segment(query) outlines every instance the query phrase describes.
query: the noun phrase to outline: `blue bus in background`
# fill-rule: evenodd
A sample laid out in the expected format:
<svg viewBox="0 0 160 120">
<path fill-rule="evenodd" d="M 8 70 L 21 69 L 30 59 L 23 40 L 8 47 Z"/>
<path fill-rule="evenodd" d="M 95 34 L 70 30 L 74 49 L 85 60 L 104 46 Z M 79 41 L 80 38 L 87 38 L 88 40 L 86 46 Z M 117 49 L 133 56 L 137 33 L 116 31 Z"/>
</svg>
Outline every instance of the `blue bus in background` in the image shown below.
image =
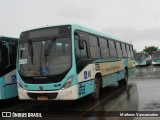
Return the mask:
<svg viewBox="0 0 160 120">
<path fill-rule="evenodd" d="M 64 25 L 42 28 L 26 31 L 22 32 L 20 36 L 18 47 L 17 72 L 17 77 L 18 91 L 19 99 L 36 100 L 75 100 L 83 97 L 88 95 L 94 99 L 98 99 L 100 94 L 100 89 L 101 89 L 115 82 L 118 82 L 119 86 L 127 86 L 128 81 L 128 77 L 134 73 L 135 68 L 134 64 L 135 62 L 133 54 L 133 45 L 129 43 L 124 42 L 112 37 L 91 29 L 78 25 L 70 24 L 72 25 Z"/>
<path fill-rule="evenodd" d="M 143 52 L 138 52 L 134 54 L 135 60 L 136 61 L 135 65 L 138 66 L 146 66 L 151 64 L 151 61 L 149 53 L 142 51 Z"/>
<path fill-rule="evenodd" d="M 17 92 L 16 75 L 16 61 L 17 49 L 17 45 L 18 39 L 14 38 L 7 37 L 1 36 L 0 37 L 0 100 L 4 100 L 10 98 L 16 97 L 18 93 Z"/>
<path fill-rule="evenodd" d="M 152 52 L 151 57 L 152 61 L 152 65 L 160 65 L 160 50 Z"/>
</svg>

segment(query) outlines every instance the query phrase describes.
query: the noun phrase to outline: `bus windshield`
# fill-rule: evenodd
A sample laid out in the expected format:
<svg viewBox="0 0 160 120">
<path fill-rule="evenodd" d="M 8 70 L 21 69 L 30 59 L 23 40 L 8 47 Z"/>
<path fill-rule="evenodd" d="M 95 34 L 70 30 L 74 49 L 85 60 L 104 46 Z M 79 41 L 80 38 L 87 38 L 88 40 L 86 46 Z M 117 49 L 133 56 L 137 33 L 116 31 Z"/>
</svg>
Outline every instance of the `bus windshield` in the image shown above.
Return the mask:
<svg viewBox="0 0 160 120">
<path fill-rule="evenodd" d="M 152 60 L 156 60 L 160 59 L 160 51 L 157 51 L 153 53 L 152 56 Z"/>
<path fill-rule="evenodd" d="M 141 53 L 136 53 L 135 56 L 135 60 L 138 61 L 142 61 L 146 59 L 145 54 Z"/>
<path fill-rule="evenodd" d="M 41 40 L 37 41 L 31 40 L 27 42 L 21 42 L 20 46 L 19 47 L 20 52 L 19 57 L 19 71 L 21 75 L 26 76 L 44 76 L 57 75 L 62 73 L 68 70 L 71 66 L 71 39 L 69 38 L 57 38 L 59 39 L 53 38 L 55 39 L 51 39 Z"/>
</svg>

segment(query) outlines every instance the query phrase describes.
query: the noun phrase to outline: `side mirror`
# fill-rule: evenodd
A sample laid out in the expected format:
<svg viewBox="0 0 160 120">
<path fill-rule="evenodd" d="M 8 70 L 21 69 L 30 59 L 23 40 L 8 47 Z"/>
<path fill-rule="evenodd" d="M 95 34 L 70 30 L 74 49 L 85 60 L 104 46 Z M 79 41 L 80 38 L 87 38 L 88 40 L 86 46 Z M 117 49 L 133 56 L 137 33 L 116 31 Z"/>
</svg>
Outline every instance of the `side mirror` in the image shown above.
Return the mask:
<svg viewBox="0 0 160 120">
<path fill-rule="evenodd" d="M 80 50 L 84 49 L 84 42 L 81 38 L 78 32 L 75 32 L 75 35 L 78 36 L 78 42 L 79 48 Z"/>
<path fill-rule="evenodd" d="M 81 39 L 80 38 L 78 42 L 79 44 L 79 48 L 80 50 L 84 49 L 84 41 Z"/>
</svg>

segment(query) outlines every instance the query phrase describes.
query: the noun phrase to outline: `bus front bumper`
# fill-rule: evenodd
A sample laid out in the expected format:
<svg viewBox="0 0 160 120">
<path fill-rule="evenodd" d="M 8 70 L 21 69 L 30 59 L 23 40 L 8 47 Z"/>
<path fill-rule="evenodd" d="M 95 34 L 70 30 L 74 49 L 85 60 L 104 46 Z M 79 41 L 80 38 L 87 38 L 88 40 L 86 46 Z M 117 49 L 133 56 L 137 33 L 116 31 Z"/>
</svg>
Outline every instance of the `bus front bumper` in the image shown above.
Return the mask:
<svg viewBox="0 0 160 120">
<path fill-rule="evenodd" d="M 160 62 L 152 62 L 152 65 L 160 65 Z"/>
<path fill-rule="evenodd" d="M 30 91 L 19 88 L 18 87 L 18 91 L 19 99 L 24 100 L 74 100 L 78 99 L 78 85 L 73 85 L 75 86 L 72 86 L 66 89 L 64 89 L 53 91 Z M 38 99 L 41 98 L 43 99 Z"/>
</svg>

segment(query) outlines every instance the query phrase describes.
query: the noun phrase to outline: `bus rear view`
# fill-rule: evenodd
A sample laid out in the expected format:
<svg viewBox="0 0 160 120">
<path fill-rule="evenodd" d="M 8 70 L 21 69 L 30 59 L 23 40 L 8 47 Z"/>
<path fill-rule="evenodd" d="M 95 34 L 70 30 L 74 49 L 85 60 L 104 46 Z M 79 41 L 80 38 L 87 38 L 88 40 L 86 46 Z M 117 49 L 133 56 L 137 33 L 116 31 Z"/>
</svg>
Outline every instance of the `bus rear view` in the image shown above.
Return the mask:
<svg viewBox="0 0 160 120">
<path fill-rule="evenodd" d="M 73 62 L 72 58 L 71 39 L 71 26 L 58 26 L 60 27 L 55 27 L 39 29 L 23 32 L 20 37 L 19 45 L 18 68 L 18 88 L 19 98 L 22 99 L 34 99 L 43 100 L 60 99 L 64 100 L 71 99 L 77 99 L 77 87 L 78 86 L 74 85 L 71 87 L 71 84 L 75 84 L 71 81 L 74 79 L 74 74 L 75 68 L 72 67 L 72 62 Z"/>
</svg>

